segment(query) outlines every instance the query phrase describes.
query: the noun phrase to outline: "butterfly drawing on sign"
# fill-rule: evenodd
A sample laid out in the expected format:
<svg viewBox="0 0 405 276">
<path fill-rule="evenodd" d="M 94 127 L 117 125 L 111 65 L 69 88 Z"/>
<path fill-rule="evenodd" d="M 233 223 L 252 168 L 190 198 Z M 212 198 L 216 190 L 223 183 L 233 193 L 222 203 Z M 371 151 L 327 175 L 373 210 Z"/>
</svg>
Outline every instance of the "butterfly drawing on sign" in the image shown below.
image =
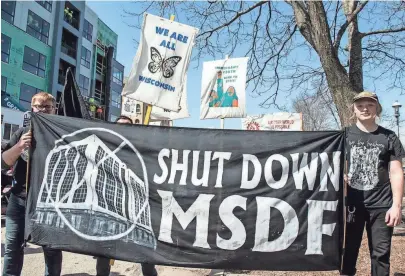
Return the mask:
<svg viewBox="0 0 405 276">
<path fill-rule="evenodd" d="M 157 49 L 153 47 L 150 48 L 151 52 L 151 57 L 152 61 L 148 64 L 148 68 L 151 73 L 155 73 L 159 71 L 163 71 L 162 72 L 163 77 L 168 78 L 172 77 L 174 74 L 174 69 L 178 64 L 181 61 L 182 57 L 178 56 L 173 56 L 166 59 L 162 58 L 162 57 Z"/>
</svg>

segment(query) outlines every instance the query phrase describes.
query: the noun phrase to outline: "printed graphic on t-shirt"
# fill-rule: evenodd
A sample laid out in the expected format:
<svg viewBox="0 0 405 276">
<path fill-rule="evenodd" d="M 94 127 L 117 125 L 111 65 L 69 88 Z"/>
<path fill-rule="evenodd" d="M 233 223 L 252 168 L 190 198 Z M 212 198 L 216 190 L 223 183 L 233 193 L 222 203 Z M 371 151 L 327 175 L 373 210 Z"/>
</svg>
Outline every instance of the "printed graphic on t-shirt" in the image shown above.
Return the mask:
<svg viewBox="0 0 405 276">
<path fill-rule="evenodd" d="M 365 191 L 370 190 L 376 187 L 379 181 L 378 175 L 379 157 L 381 149 L 385 146 L 381 144 L 359 141 L 350 141 L 349 143 L 351 147 L 350 154 L 350 167 L 348 175 L 349 180 L 349 184 L 352 188 Z"/>
</svg>

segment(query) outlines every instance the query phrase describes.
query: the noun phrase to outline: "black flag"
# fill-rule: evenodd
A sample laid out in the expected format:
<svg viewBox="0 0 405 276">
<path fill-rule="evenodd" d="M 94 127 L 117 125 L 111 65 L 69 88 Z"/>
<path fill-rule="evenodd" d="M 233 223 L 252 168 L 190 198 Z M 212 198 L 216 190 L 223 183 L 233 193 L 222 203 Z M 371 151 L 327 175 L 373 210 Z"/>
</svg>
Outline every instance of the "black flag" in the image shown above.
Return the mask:
<svg viewBox="0 0 405 276">
<path fill-rule="evenodd" d="M 70 67 L 67 70 L 64 88 L 59 104 L 57 112 L 58 115 L 87 119 L 91 119 L 88 109 L 83 98 L 81 94 L 78 86 L 75 80 L 74 75 Z"/>
<path fill-rule="evenodd" d="M 336 270 L 340 268 L 343 237 L 343 204 L 344 132 L 258 131 L 221 130 L 124 125 L 37 113 L 32 115 L 33 135 L 38 142 L 32 154 L 31 185 L 27 201 L 27 219 L 25 236 L 31 243 L 61 250 L 134 262 L 179 266 L 231 269 L 301 271 Z"/>
</svg>

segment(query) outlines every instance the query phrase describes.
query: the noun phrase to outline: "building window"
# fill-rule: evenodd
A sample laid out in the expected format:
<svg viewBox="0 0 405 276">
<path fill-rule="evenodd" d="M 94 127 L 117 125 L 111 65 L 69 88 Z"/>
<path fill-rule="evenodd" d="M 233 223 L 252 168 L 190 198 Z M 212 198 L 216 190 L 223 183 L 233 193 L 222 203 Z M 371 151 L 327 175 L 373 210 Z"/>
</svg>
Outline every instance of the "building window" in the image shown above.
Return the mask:
<svg viewBox="0 0 405 276">
<path fill-rule="evenodd" d="M 2 13 L 1 18 L 11 24 L 13 24 L 15 12 L 15 9 L 16 1 L 2 1 L 1 4 Z"/>
<path fill-rule="evenodd" d="M 136 104 L 136 112 L 137 114 L 141 114 L 141 109 L 140 104 Z"/>
<path fill-rule="evenodd" d="M 47 44 L 48 43 L 48 39 L 50 26 L 48 22 L 44 20 L 36 14 L 29 10 L 28 15 L 27 25 L 27 29 L 26 32 L 32 36 L 38 39 Z"/>
<path fill-rule="evenodd" d="M 52 2 L 50 1 L 35 1 L 43 7 L 50 12 L 52 11 Z"/>
<path fill-rule="evenodd" d="M 114 67 L 113 70 L 113 82 L 121 86 L 122 86 L 123 82 L 123 72 Z"/>
<path fill-rule="evenodd" d="M 11 38 L 3 34 L 1 34 L 1 42 L 2 40 L 1 47 L 1 60 L 6 63 L 9 63 L 9 59 L 11 44 Z"/>
<path fill-rule="evenodd" d="M 80 22 L 80 11 L 73 5 L 68 1 L 65 1 L 64 17 L 64 21 L 65 21 L 78 30 L 79 30 Z"/>
<path fill-rule="evenodd" d="M 88 41 L 92 42 L 93 25 L 86 20 L 84 21 L 83 32 L 83 37 L 85 37 Z"/>
<path fill-rule="evenodd" d="M 78 37 L 77 37 L 70 32 L 63 28 L 62 32 L 61 51 L 65 54 L 73 58 L 73 59 L 77 59 L 77 51 Z"/>
<path fill-rule="evenodd" d="M 4 94 L 6 93 L 7 89 L 7 78 L 3 76 L 1 76 L 1 93 Z"/>
<path fill-rule="evenodd" d="M 11 137 L 13 133 L 19 129 L 19 125 L 12 124 L 6 123 L 4 123 L 3 139 L 6 140 L 10 140 Z"/>
<path fill-rule="evenodd" d="M 94 99 L 96 103 L 100 105 L 104 105 L 105 103 L 105 97 L 104 86 L 102 82 L 97 80 L 96 79 L 95 84 Z"/>
<path fill-rule="evenodd" d="M 26 46 L 25 47 L 24 51 L 23 66 L 23 70 L 27 71 L 40 77 L 44 78 L 45 76 L 45 70 L 46 58 L 45 56 Z"/>
<path fill-rule="evenodd" d="M 140 122 L 139 118 L 138 120 L 137 118 L 135 121 L 135 124 L 139 124 Z"/>
<path fill-rule="evenodd" d="M 81 64 L 86 67 L 89 68 L 90 68 L 91 52 L 86 48 L 82 46 L 81 57 Z"/>
<path fill-rule="evenodd" d="M 41 90 L 29 85 L 22 83 L 21 82 L 20 89 L 20 104 L 27 110 L 31 110 L 31 100 L 33 96 L 34 95 L 39 92 L 41 91 Z"/>
<path fill-rule="evenodd" d="M 121 106 L 121 97 L 120 93 L 117 92 L 112 90 L 112 95 L 111 93 L 112 100 L 111 105 L 115 107 L 120 108 Z"/>
<path fill-rule="evenodd" d="M 89 96 L 88 92 L 89 86 L 89 78 L 86 77 L 82 75 L 79 75 L 79 81 L 78 86 L 79 84 L 80 91 L 83 96 Z"/>
</svg>

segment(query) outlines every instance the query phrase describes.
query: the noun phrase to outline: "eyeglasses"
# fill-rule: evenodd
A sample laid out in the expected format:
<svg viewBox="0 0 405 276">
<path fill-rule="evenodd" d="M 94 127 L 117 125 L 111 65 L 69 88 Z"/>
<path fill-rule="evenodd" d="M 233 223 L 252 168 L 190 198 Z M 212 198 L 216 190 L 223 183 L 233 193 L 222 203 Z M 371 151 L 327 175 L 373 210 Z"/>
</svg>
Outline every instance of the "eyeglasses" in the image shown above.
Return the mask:
<svg viewBox="0 0 405 276">
<path fill-rule="evenodd" d="M 46 109 L 44 110 L 50 110 L 54 109 L 54 106 L 52 105 L 33 105 L 31 106 L 37 109 L 40 110 Z"/>
</svg>

